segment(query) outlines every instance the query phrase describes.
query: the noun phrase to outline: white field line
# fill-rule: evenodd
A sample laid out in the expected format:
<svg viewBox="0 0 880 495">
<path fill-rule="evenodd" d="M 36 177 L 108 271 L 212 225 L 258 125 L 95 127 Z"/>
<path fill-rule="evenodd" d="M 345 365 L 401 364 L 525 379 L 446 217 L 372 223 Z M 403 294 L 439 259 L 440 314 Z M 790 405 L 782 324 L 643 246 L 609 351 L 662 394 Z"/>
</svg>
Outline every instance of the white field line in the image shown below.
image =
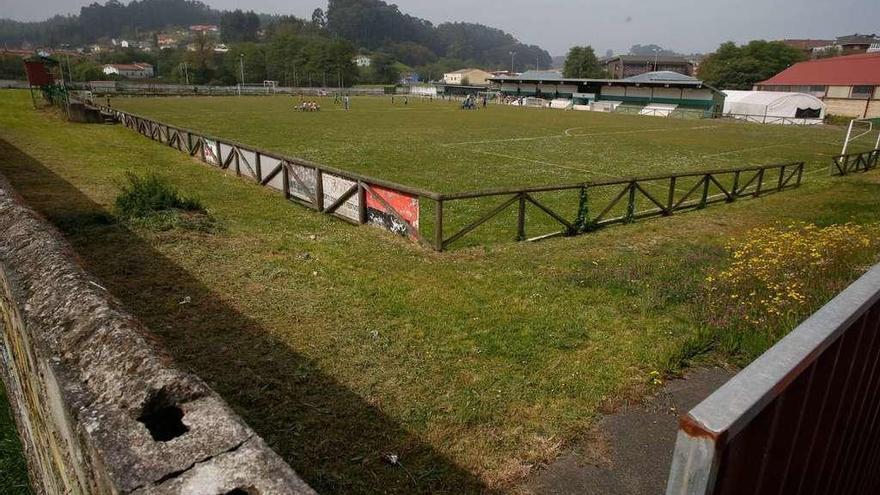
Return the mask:
<svg viewBox="0 0 880 495">
<path fill-rule="evenodd" d="M 561 134 L 530 137 L 510 138 L 504 139 L 473 141 L 469 141 L 443 144 L 443 146 L 454 146 L 498 143 L 540 140 L 547 139 L 559 139 L 569 137 L 574 138 L 581 137 L 604 136 L 610 135 L 633 134 L 656 132 L 663 132 L 689 130 L 701 130 L 718 128 L 723 126 L 697 126 L 685 128 L 658 128 L 600 132 L 594 133 L 572 134 L 569 132 L 579 128 L 571 128 L 566 130 Z"/>
<path fill-rule="evenodd" d="M 762 146 L 747 148 L 738 149 L 719 153 L 709 154 L 700 155 L 700 158 L 704 158 L 715 157 L 746 152 L 772 148 L 779 147 L 783 147 L 792 146 L 792 143 L 787 143 L 785 144 L 779 144 Z"/>
<path fill-rule="evenodd" d="M 581 168 L 557 164 L 555 163 L 538 160 L 491 152 L 473 150 L 473 152 L 498 157 L 530 162 L 565 169 L 573 170 L 591 174 L 600 175 L 615 179 L 626 179 L 626 177 L 621 176 L 598 171 L 586 168 Z M 667 187 L 659 184 L 645 183 L 644 185 L 668 190 Z M 682 190 L 677 188 L 675 190 L 682 193 Z"/>
</svg>

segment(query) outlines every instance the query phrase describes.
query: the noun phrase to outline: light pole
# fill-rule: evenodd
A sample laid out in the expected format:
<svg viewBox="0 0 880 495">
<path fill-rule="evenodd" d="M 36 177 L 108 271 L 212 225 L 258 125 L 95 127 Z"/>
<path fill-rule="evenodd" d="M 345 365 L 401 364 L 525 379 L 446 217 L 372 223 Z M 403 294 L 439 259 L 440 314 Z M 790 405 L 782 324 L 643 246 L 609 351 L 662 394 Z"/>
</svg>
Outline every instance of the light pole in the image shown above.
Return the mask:
<svg viewBox="0 0 880 495">
<path fill-rule="evenodd" d="M 516 54 L 516 52 L 514 51 L 510 51 L 509 53 L 511 57 L 511 75 L 513 75 L 515 71 L 514 68 L 514 58 Z"/>
<path fill-rule="evenodd" d="M 244 76 L 243 63 L 244 55 L 242 52 L 240 55 L 240 68 L 241 84 L 240 82 L 238 93 L 241 97 L 242 87 L 244 83 Z"/>
<path fill-rule="evenodd" d="M 654 64 L 653 71 L 657 71 L 658 60 L 659 58 L 660 48 L 655 48 L 653 50 L 655 54 Z"/>
</svg>

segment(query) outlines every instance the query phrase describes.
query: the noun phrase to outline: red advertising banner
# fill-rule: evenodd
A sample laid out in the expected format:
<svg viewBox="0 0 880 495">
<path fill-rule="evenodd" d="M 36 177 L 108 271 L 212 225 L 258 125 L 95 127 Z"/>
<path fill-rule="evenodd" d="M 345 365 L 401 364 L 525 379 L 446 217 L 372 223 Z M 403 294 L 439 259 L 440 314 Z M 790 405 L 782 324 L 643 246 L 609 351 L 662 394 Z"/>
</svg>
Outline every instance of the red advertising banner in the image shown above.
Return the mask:
<svg viewBox="0 0 880 495">
<path fill-rule="evenodd" d="M 366 193 L 367 218 L 368 222 L 375 225 L 381 226 L 401 235 L 410 236 L 410 227 L 417 230 L 419 226 L 419 197 L 374 185 L 369 185 L 372 192 L 381 197 L 381 201 L 370 193 Z M 389 207 L 396 212 L 397 216 L 389 211 Z M 410 225 L 404 224 L 401 219 Z"/>
</svg>

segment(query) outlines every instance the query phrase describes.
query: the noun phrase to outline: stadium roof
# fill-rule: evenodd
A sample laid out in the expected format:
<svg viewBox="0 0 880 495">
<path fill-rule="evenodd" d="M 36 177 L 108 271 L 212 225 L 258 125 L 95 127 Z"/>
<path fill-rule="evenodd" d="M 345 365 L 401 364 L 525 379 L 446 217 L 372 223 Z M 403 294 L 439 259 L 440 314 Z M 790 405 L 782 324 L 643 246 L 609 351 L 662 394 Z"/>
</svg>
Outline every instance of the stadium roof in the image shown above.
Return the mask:
<svg viewBox="0 0 880 495">
<path fill-rule="evenodd" d="M 760 85 L 840 85 L 844 86 L 859 85 L 880 85 L 880 52 L 853 55 L 816 60 L 798 63 L 765 81 L 758 83 Z"/>
<path fill-rule="evenodd" d="M 625 78 L 624 80 L 630 82 L 661 82 L 680 81 L 699 82 L 699 80 L 691 76 L 686 75 L 671 71 L 653 71 Z"/>
<path fill-rule="evenodd" d="M 604 64 L 620 59 L 619 60 L 625 63 L 649 63 L 653 64 L 655 62 L 663 64 L 673 64 L 678 63 L 685 64 L 690 63 L 687 58 L 680 56 L 663 56 L 663 55 L 656 57 L 653 55 L 618 55 L 615 56 L 604 58 L 600 61 Z"/>
</svg>

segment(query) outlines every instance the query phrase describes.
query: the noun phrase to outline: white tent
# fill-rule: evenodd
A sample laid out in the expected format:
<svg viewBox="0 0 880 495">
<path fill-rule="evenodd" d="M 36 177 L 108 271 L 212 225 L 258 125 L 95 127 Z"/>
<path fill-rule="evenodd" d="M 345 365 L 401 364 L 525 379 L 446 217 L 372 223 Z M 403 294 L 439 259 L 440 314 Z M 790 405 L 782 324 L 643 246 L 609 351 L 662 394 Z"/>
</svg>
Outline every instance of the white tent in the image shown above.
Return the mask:
<svg viewBox="0 0 880 495">
<path fill-rule="evenodd" d="M 767 91 L 746 91 L 724 90 L 726 95 L 723 112 L 725 116 L 747 120 L 751 122 L 773 124 L 821 124 L 825 116 L 826 106 L 821 100 L 809 94 L 803 93 Z"/>
</svg>

